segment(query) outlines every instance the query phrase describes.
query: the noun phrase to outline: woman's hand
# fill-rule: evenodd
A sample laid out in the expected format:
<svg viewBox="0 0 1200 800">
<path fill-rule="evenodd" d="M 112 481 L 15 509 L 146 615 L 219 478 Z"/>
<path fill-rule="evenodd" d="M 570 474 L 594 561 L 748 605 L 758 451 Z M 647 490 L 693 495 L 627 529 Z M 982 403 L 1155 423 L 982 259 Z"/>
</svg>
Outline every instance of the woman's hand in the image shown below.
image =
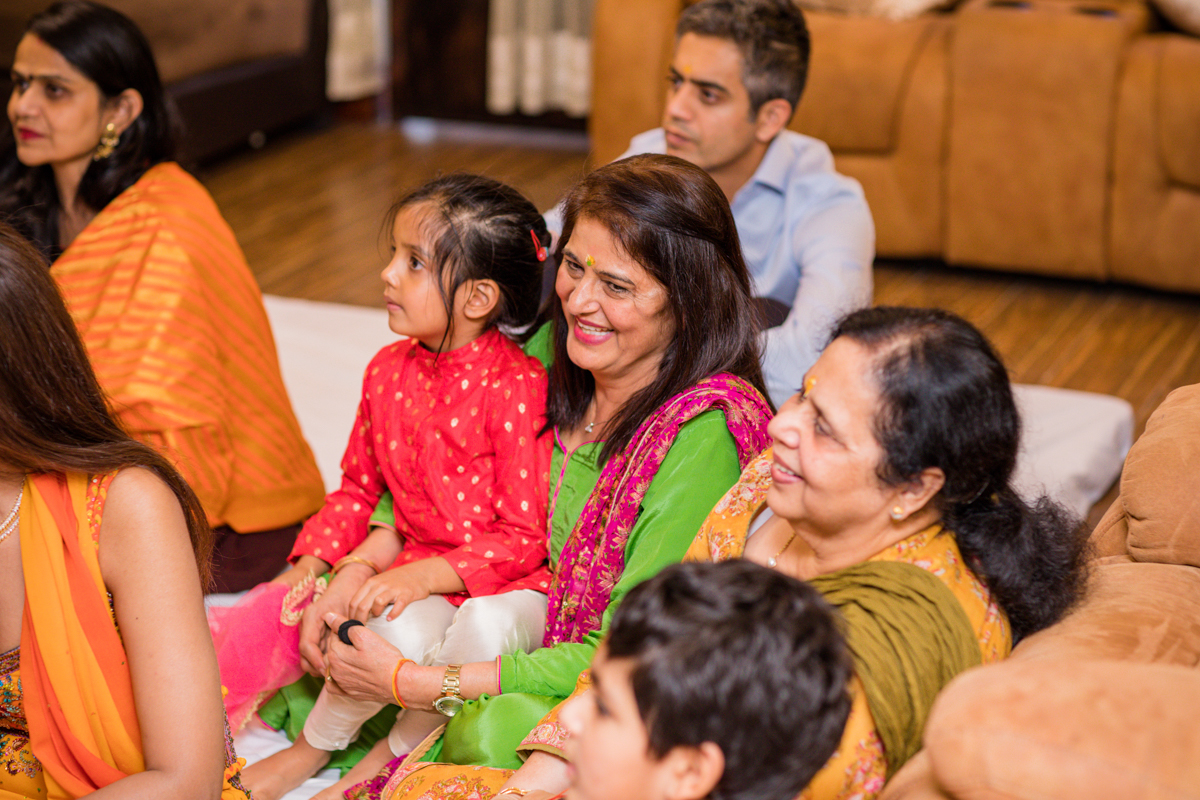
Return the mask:
<svg viewBox="0 0 1200 800">
<path fill-rule="evenodd" d="M 353 645 L 346 645 L 338 637 L 337 630 L 348 619 L 340 614 L 330 612 L 323 615 L 322 622 L 326 629 L 328 642 L 326 654 L 329 672 L 325 687 L 327 691 L 348 696 L 354 699 L 394 704 L 391 682 L 394 668 L 403 656 L 398 649 L 376 634 L 363 626 L 351 627 L 347 633 Z"/>
<path fill-rule="evenodd" d="M 369 566 L 351 562 L 340 570 L 324 593 L 305 610 L 300 627 L 299 648 L 302 666 L 308 673 L 318 677 L 325 677 L 326 671 L 325 650 L 329 631 L 323 619 L 325 613 L 334 612 L 344 616 L 349 613 L 349 601 L 373 573 Z"/>
<path fill-rule="evenodd" d="M 300 557 L 296 563 L 269 583 L 286 585 L 290 590 L 310 575 L 320 575 L 328 571 L 330 564 L 315 556 L 305 555 Z"/>
</svg>

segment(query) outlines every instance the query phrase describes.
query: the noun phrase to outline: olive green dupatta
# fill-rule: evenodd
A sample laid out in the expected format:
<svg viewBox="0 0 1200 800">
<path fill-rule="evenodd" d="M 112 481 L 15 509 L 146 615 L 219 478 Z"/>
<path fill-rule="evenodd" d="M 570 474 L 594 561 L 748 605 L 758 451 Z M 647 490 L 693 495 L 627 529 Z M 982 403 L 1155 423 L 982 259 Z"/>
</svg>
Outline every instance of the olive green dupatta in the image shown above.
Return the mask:
<svg viewBox="0 0 1200 800">
<path fill-rule="evenodd" d="M 978 639 L 963 608 L 951 590 L 937 576 L 913 564 L 871 560 L 810 581 L 841 614 L 847 641 L 887 758 L 889 777 L 920 749 L 924 724 L 936 695 L 958 673 L 982 663 Z"/>
</svg>

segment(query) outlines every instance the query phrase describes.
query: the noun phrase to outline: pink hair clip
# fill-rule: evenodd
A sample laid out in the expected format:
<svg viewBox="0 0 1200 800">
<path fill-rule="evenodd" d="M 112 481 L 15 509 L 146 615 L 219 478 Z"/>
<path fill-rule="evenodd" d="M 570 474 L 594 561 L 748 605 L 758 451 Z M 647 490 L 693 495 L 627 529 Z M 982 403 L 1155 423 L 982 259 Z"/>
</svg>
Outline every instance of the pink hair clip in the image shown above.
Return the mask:
<svg viewBox="0 0 1200 800">
<path fill-rule="evenodd" d="M 536 233 L 531 229 L 530 231 L 535 247 L 536 256 L 539 262 L 543 262 L 547 259 L 548 255 L 546 248 L 541 243 Z"/>
</svg>

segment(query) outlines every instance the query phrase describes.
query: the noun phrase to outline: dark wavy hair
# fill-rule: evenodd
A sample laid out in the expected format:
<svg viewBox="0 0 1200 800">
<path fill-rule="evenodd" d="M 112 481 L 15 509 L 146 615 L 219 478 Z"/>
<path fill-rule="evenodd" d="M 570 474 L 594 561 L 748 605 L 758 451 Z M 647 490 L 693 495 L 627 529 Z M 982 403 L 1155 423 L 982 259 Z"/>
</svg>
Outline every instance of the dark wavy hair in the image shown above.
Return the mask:
<svg viewBox="0 0 1200 800">
<path fill-rule="evenodd" d="M 1067 509 L 1044 496 L 1029 504 L 1011 486 L 1020 442 L 1021 423 L 1006 369 L 990 343 L 974 326 L 949 311 L 878 306 L 850 313 L 837 324 L 831 338 L 848 337 L 874 354 L 874 371 L 882 403 L 874 424 L 875 435 L 885 454 L 877 473 L 885 484 L 896 486 L 915 479 L 925 468 L 940 468 L 946 481 L 936 498 L 944 525 L 955 534 L 958 546 L 971 568 L 985 580 L 1010 620 L 1015 641 L 1058 621 L 1082 594 L 1086 581 L 1086 531 Z"/>
<path fill-rule="evenodd" d="M 530 200 L 511 186 L 479 175 L 455 173 L 434 179 L 403 195 L 390 208 L 384 220 L 383 236 L 390 239 L 396 217 L 403 209 L 419 204 L 430 204 L 435 225 L 431 268 L 450 322 L 444 335 L 444 341 L 451 336 L 453 323 L 453 300 L 459 287 L 468 281 L 490 279 L 496 283 L 500 291 L 500 301 L 487 323 L 521 331 L 531 325 L 537 315 L 545 261 L 551 238 L 544 219 Z"/>
<path fill-rule="evenodd" d="M 724 562 L 674 564 L 631 590 L 614 614 L 606 645 L 608 657 L 633 659 L 632 689 L 654 756 L 661 759 L 675 747 L 715 742 L 724 754 L 725 771 L 709 796 L 713 800 L 790 800 L 799 794 L 837 748 L 851 708 L 847 685 L 853 669 L 834 611 L 814 587 L 766 567 L 738 559 Z"/>
<path fill-rule="evenodd" d="M 182 506 L 203 587 L 210 586 L 213 535 L 197 497 L 175 468 L 155 450 L 130 438 L 113 419 L 73 321 L 41 255 L 12 228 L 0 222 L 0 463 L 26 473 L 70 473 L 101 474 L 128 467 L 142 467 L 154 473 L 170 487 Z"/>
<path fill-rule="evenodd" d="M 676 27 L 676 38 L 688 33 L 729 40 L 737 46 L 743 58 L 742 81 L 749 96 L 752 118 L 768 100 L 779 98 L 789 101 L 794 116 L 805 86 L 811 47 L 809 34 L 803 13 L 793 0 L 703 0 L 683 10 Z"/>
<path fill-rule="evenodd" d="M 120 12 L 87 0 L 64 0 L 31 17 L 24 33 L 38 37 L 96 85 L 107 101 L 129 88 L 137 90 L 143 99 L 143 112 L 122 134 L 110 157 L 90 163 L 79 184 L 78 200 L 97 213 L 156 164 L 174 159 L 181 128 L 175 106 L 163 89 L 150 45 L 136 25 Z M 17 158 L 15 137 L 10 125 L 0 128 L 0 218 L 12 225 L 39 248 L 46 257 L 55 258 L 60 251 L 57 212 L 61 204 L 51 166 L 26 167 Z"/>
<path fill-rule="evenodd" d="M 674 335 L 663 356 L 656 380 L 628 399 L 611 422 L 599 460 L 601 465 L 627 445 L 639 426 L 671 397 L 720 372 L 741 376 L 767 398 L 760 362 L 759 330 L 751 293 L 751 285 L 728 200 L 706 171 L 674 156 L 645 154 L 614 162 L 592 172 L 571 189 L 564 201 L 564 223 L 555 254 L 559 261 L 578 220 L 585 217 L 604 226 L 621 249 L 666 289 L 668 310 L 674 321 Z M 566 347 L 568 332 L 560 298 L 553 294 L 548 312 L 552 319 L 554 359 L 551 367 L 547 415 L 548 427 L 572 428 L 581 421 L 596 388 L 592 374 L 571 362 Z"/>
</svg>

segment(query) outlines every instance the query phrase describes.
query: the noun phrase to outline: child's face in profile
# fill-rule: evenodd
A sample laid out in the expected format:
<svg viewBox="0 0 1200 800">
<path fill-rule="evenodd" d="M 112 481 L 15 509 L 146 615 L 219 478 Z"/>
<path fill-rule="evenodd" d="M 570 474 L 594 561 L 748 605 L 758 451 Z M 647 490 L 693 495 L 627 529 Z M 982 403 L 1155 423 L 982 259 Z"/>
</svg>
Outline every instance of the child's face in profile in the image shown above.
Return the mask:
<svg viewBox="0 0 1200 800">
<path fill-rule="evenodd" d="M 448 317 L 434 270 L 430 262 L 432 255 L 432 239 L 428 203 L 420 203 L 402 208 L 394 220 L 391 243 L 393 250 L 392 258 L 381 273 L 385 286 L 384 295 L 389 318 L 389 326 L 393 332 L 416 339 L 431 350 L 438 351 L 443 345 L 448 322 Z"/>
<path fill-rule="evenodd" d="M 570 734 L 566 750 L 571 769 L 571 785 L 566 796 L 569 800 L 660 800 L 668 796 L 668 759 L 658 760 L 649 749 L 648 734 L 636 704 L 631 682 L 635 662 L 629 659 L 609 659 L 603 645 L 598 651 L 591 669 L 593 687 L 563 708 L 559 717 Z"/>
</svg>

